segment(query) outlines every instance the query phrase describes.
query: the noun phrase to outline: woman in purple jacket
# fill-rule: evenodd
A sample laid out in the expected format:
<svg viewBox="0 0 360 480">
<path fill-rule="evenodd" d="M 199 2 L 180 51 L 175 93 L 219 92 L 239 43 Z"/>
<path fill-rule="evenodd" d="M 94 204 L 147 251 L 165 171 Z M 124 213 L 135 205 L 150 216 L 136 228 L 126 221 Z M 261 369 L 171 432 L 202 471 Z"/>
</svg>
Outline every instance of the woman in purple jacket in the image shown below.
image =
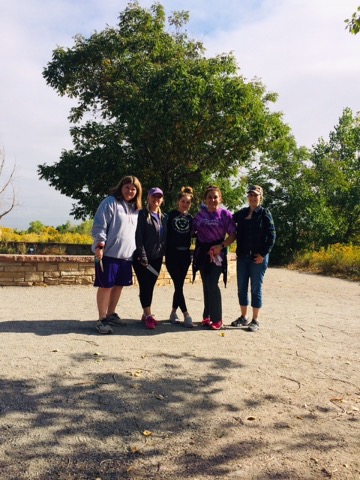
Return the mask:
<svg viewBox="0 0 360 480">
<path fill-rule="evenodd" d="M 201 276 L 203 285 L 204 305 L 202 325 L 218 331 L 223 326 L 222 315 L 222 302 L 220 289 L 218 283 L 221 273 L 226 273 L 226 248 L 236 239 L 236 226 L 230 211 L 221 207 L 222 199 L 222 195 L 220 189 L 215 186 L 208 186 L 205 191 L 204 198 L 204 205 L 199 212 L 195 215 L 193 223 L 193 229 L 196 234 L 197 239 L 193 262 L 194 273 L 199 269 Z"/>
</svg>

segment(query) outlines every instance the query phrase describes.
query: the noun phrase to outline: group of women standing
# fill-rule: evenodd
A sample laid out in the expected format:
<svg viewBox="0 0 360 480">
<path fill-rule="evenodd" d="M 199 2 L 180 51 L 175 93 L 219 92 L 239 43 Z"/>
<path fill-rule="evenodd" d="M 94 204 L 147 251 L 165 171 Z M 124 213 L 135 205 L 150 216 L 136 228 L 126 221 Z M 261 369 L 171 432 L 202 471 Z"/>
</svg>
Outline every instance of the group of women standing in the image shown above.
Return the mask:
<svg viewBox="0 0 360 480">
<path fill-rule="evenodd" d="M 161 268 L 164 255 L 167 269 L 174 283 L 174 291 L 169 319 L 172 323 L 181 323 L 176 310 L 181 310 L 185 327 L 193 327 L 193 321 L 188 310 L 183 291 L 184 282 L 191 263 L 190 245 L 192 237 L 197 238 L 193 258 L 193 275 L 200 271 L 203 287 L 204 307 L 201 325 L 214 330 L 220 329 L 223 324 L 221 295 L 219 280 L 222 273 L 226 284 L 227 268 L 227 248 L 237 239 L 237 269 L 238 293 L 241 316 L 230 324 L 235 327 L 246 326 L 251 332 L 259 329 L 258 315 L 262 304 L 262 285 L 270 251 L 275 241 L 275 229 L 270 212 L 261 206 L 263 194 L 260 186 L 254 185 L 248 189 L 248 206 L 233 214 L 221 206 L 223 201 L 220 189 L 214 185 L 206 188 L 200 210 L 194 217 L 189 213 L 193 199 L 192 187 L 183 187 L 178 196 L 177 207 L 166 215 L 161 210 L 164 199 L 163 191 L 157 187 L 149 189 L 146 208 L 141 207 L 142 188 L 138 178 L 127 175 L 119 183 L 100 204 L 95 215 L 92 233 L 94 241 L 93 246 L 96 261 L 94 286 L 98 287 L 97 300 L 99 319 L 96 326 L 99 333 L 106 334 L 112 333 L 112 325 L 125 326 L 125 321 L 115 312 L 123 286 L 132 285 L 132 266 L 138 280 L 140 301 L 143 310 L 142 319 L 146 329 L 154 329 L 159 324 L 151 310 L 154 288 Z M 249 281 L 251 288 L 252 321 L 247 318 Z"/>
</svg>

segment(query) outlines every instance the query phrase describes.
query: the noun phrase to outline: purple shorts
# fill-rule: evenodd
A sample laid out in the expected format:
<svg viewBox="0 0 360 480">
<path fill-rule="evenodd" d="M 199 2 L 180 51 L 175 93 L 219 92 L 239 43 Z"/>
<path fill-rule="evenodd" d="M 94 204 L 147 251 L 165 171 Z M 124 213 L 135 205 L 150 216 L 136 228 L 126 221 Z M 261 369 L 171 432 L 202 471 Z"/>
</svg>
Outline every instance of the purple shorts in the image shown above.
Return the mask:
<svg viewBox="0 0 360 480">
<path fill-rule="evenodd" d="M 132 262 L 127 260 L 120 259 L 104 256 L 102 260 L 103 266 L 103 271 L 101 270 L 100 263 L 96 262 L 95 265 L 95 277 L 94 286 L 104 288 L 111 288 L 114 286 L 129 286 L 133 284 Z"/>
</svg>

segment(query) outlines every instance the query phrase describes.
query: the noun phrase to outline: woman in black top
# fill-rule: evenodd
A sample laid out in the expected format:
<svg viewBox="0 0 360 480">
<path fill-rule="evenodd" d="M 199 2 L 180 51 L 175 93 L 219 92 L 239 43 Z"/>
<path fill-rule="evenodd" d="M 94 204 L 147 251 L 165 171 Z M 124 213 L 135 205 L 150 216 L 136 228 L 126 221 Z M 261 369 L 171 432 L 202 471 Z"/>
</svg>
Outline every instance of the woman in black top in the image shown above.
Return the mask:
<svg viewBox="0 0 360 480">
<path fill-rule="evenodd" d="M 188 312 L 184 296 L 183 289 L 184 283 L 191 261 L 190 249 L 192 224 L 193 217 L 188 212 L 191 206 L 193 195 L 193 188 L 184 186 L 178 196 L 178 208 L 169 212 L 167 222 L 166 264 L 167 269 L 173 281 L 175 289 L 170 316 L 171 323 L 181 323 L 176 311 L 179 306 L 184 316 L 184 326 L 189 328 L 193 327 L 192 319 Z"/>
<path fill-rule="evenodd" d="M 275 229 L 271 213 L 265 208 L 260 205 L 263 199 L 263 190 L 261 186 L 257 185 L 251 185 L 248 190 L 247 195 L 249 206 L 243 208 L 234 214 L 233 217 L 237 226 L 237 270 L 238 292 L 241 314 L 239 318 L 232 322 L 232 326 L 240 327 L 243 326 L 248 326 L 248 330 L 254 332 L 259 329 L 258 315 L 262 306 L 262 288 L 264 277 L 268 264 L 269 254 L 274 244 L 276 236 Z M 247 315 L 247 311 L 249 302 L 248 297 L 248 290 L 249 280 L 251 288 L 252 321 L 248 324 Z"/>
<path fill-rule="evenodd" d="M 149 190 L 147 198 L 147 208 L 143 209 L 139 211 L 137 227 L 135 234 L 136 249 L 133 256 L 133 267 L 139 284 L 140 296 L 140 300 L 143 310 L 142 320 L 148 329 L 154 329 L 158 323 L 155 319 L 151 312 L 151 306 L 154 288 L 160 271 L 165 250 L 166 237 L 167 227 L 166 218 L 161 211 L 161 206 L 163 202 L 163 193 L 160 188 L 156 187 Z"/>
</svg>

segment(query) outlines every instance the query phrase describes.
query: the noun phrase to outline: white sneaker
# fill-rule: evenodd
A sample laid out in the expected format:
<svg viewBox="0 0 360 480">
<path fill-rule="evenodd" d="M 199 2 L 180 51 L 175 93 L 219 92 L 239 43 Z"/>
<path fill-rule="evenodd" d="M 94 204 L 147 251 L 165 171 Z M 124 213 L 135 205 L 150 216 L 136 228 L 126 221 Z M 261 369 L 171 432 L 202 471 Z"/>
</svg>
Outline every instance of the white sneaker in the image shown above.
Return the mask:
<svg viewBox="0 0 360 480">
<path fill-rule="evenodd" d="M 106 319 L 102 319 L 104 320 L 98 320 L 96 325 L 96 329 L 97 329 L 99 333 L 104 334 L 112 334 L 113 332 L 112 328 L 111 327 L 107 322 L 106 324 Z"/>
<path fill-rule="evenodd" d="M 184 318 L 184 326 L 188 328 L 193 328 L 194 325 L 193 324 L 192 318 L 188 315 Z"/>
<path fill-rule="evenodd" d="M 176 324 L 180 323 L 180 320 L 176 312 L 171 312 L 169 319 L 171 323 Z"/>
</svg>

